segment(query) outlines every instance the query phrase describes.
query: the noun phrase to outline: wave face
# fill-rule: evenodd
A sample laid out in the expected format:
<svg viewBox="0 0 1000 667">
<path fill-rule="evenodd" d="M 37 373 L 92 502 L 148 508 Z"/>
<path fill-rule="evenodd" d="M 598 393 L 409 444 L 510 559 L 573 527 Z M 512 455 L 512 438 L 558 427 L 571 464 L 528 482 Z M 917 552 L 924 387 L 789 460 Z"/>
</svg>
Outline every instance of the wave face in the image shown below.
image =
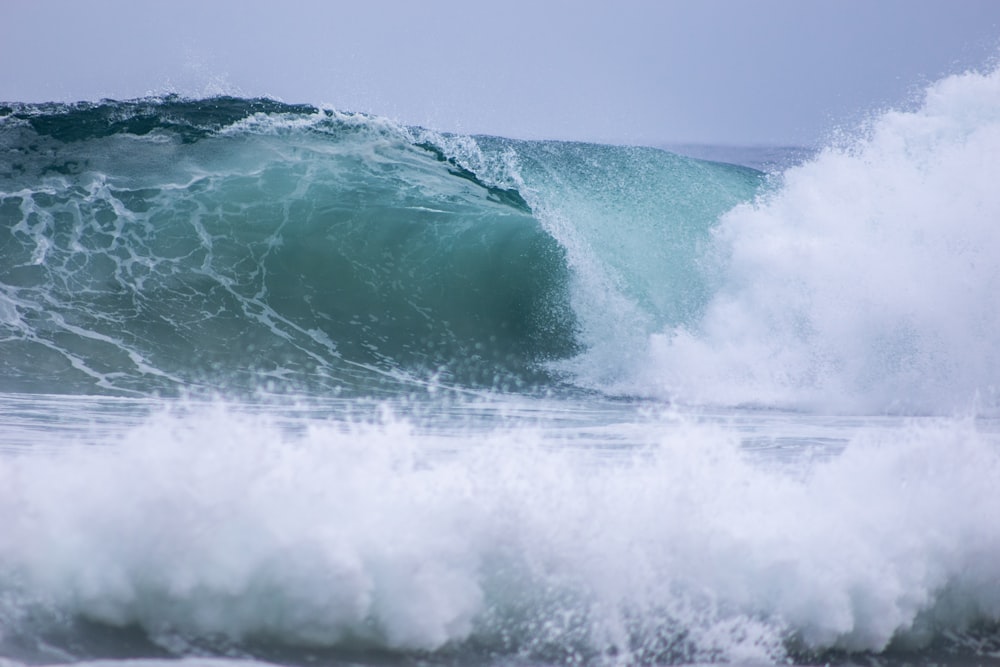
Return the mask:
<svg viewBox="0 0 1000 667">
<path fill-rule="evenodd" d="M 580 229 L 558 234 L 534 209 L 548 200 L 588 192 L 593 184 L 621 183 L 597 193 L 618 219 L 585 219 L 597 240 L 632 239 L 610 263 L 629 264 L 640 244 L 676 233 L 677 268 L 634 277 L 628 287 L 648 296 L 656 279 L 692 271 L 691 236 L 704 237 L 716 215 L 752 194 L 755 180 L 748 170 L 708 165 L 660 151 L 546 143 L 521 143 L 446 137 L 372 118 L 262 100 L 222 98 L 197 101 L 168 98 L 118 103 L 5 107 L 0 132 L 4 171 L 0 176 L 0 225 L 4 234 L 0 280 L 0 325 L 3 329 L 0 385 L 9 390 L 149 393 L 200 384 L 222 390 L 279 383 L 365 391 L 426 380 L 505 388 L 533 386 L 554 378 L 543 362 L 569 358 L 581 350 L 580 321 L 574 302 L 573 254 L 565 245 Z M 662 184 L 683 195 L 676 216 L 656 220 L 656 226 L 612 228 L 633 214 L 631 197 L 659 209 L 670 197 L 650 193 Z M 682 291 L 656 305 L 667 319 L 680 321 L 704 295 Z M 738 174 L 738 187 L 705 192 L 705 173 Z M 525 184 L 516 165 L 524 158 L 543 179 L 541 195 Z M 690 217 L 702 198 L 711 202 L 709 215 Z M 670 254 L 669 244 L 643 262 L 661 261 Z"/>
<path fill-rule="evenodd" d="M 198 101 L 169 100 L 21 108 L 7 115 L 3 129 L 5 164 L 0 212 L 5 237 L 2 266 L 3 383 L 11 389 L 150 392 L 193 382 L 225 387 L 290 378 L 305 385 L 367 386 L 401 371 L 450 373 L 467 382 L 492 382 L 494 374 L 520 376 L 538 360 L 569 355 L 575 350 L 575 320 L 567 304 L 567 269 L 561 247 L 542 229 L 518 194 L 487 186 L 431 145 L 418 145 L 406 130 L 379 121 L 256 100 L 221 99 Z"/>
</svg>

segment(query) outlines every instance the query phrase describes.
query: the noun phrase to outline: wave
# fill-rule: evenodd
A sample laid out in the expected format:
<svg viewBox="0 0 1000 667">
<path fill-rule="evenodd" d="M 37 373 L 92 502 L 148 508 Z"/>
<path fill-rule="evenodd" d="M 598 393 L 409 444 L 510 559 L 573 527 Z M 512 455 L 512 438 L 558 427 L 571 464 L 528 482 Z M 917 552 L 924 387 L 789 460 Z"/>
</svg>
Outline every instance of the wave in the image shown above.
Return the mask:
<svg viewBox="0 0 1000 667">
<path fill-rule="evenodd" d="M 744 185 L 737 195 L 718 193 L 712 215 L 690 218 L 708 174 L 731 170 L 652 150 L 450 137 L 369 117 L 265 100 L 165 98 L 124 102 L 8 106 L 0 122 L 5 168 L 0 195 L 0 224 L 8 233 L 0 278 L 0 324 L 3 328 L 2 386 L 8 390 L 148 392 L 198 384 L 227 389 L 278 383 L 365 391 L 429 381 L 514 389 L 553 381 L 555 370 L 545 362 L 572 357 L 582 349 L 578 280 L 594 281 L 578 269 L 585 254 L 573 245 L 590 224 L 590 241 L 638 244 L 677 230 L 678 268 L 691 264 L 689 236 L 703 234 L 713 217 L 753 190 Z M 636 195 L 657 207 L 668 195 L 651 193 L 662 179 L 683 196 L 674 219 L 648 219 L 616 231 L 611 227 L 640 211 L 628 203 Z M 549 201 L 601 202 L 619 217 L 575 219 L 572 226 L 554 224 Z M 604 257 L 608 268 L 634 261 L 626 247 L 619 257 Z M 647 292 L 658 276 L 646 276 L 629 286 Z M 691 297 L 678 292 L 675 309 L 691 309 Z M 523 170 L 549 178 L 549 183 L 527 183 Z M 604 186 L 610 177 L 622 184 L 618 193 Z"/>
<path fill-rule="evenodd" d="M 323 386 L 372 387 L 406 373 L 442 374 L 490 384 L 529 370 L 534 361 L 573 353 L 575 320 L 566 302 L 567 271 L 560 246 L 542 230 L 516 192 L 488 186 L 429 144 L 417 142 L 403 129 L 369 119 L 255 100 L 220 99 L 200 101 L 165 100 L 20 109 L 8 116 L 6 135 L 11 167 L 0 205 L 3 226 L 9 233 L 3 264 L 4 381 L 7 388 L 150 392 L 188 383 L 233 387 L 287 379 L 308 388 L 311 379 Z"/>
<path fill-rule="evenodd" d="M 172 392 L 198 387 L 224 391 L 277 386 L 307 391 L 406 392 L 441 386 L 548 391 L 578 388 L 692 404 L 767 406 L 819 412 L 992 412 L 998 403 L 1000 317 L 991 305 L 1000 284 L 994 156 L 1000 152 L 1000 72 L 952 76 L 931 86 L 919 108 L 875 115 L 867 127 L 780 174 L 687 158 L 659 149 L 447 135 L 358 114 L 264 100 L 164 98 L 69 105 L 8 105 L 0 109 L 0 226 L 9 232 L 0 248 L 0 387 L 11 391 Z"/>
</svg>

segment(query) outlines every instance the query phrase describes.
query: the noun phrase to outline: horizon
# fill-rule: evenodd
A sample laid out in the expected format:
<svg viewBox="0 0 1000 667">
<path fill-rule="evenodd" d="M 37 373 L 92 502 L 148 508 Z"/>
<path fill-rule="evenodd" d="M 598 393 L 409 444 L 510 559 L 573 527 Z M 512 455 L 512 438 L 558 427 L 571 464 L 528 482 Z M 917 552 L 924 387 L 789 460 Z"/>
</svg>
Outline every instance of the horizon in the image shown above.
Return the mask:
<svg viewBox="0 0 1000 667">
<path fill-rule="evenodd" d="M 199 4 L 193 0 L 176 0 L 168 6 L 137 6 L 123 0 L 76 3 L 65 0 L 14 0 L 5 6 L 6 21 L 0 23 L 0 60 L 17 65 L 0 68 L 0 97 L 8 102 L 64 102 L 131 99 L 173 93 L 194 99 L 226 94 L 324 106 L 378 116 L 449 133 L 639 145 L 821 146 L 840 129 L 853 127 L 886 108 L 907 108 L 917 104 L 927 85 L 949 74 L 994 68 L 1000 56 L 1000 3 L 983 0 L 868 3 L 862 0 L 802 4 L 784 0 L 763 0 L 752 5 L 714 0 L 693 5 L 677 2 L 571 3 L 560 0 L 536 6 L 524 0 L 509 2 L 502 14 L 489 7 L 444 0 L 424 5 L 388 1 L 343 6 L 312 0 L 296 0 L 278 8 L 265 2 Z"/>
</svg>

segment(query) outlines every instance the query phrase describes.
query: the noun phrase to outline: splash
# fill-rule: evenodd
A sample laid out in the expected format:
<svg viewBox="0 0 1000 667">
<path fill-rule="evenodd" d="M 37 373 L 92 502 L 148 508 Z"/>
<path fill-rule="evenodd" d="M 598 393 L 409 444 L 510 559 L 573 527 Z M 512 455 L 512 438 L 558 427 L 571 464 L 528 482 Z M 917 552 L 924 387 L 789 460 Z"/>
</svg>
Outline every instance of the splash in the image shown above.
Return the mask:
<svg viewBox="0 0 1000 667">
<path fill-rule="evenodd" d="M 647 368 L 636 370 L 632 388 L 695 402 L 780 405 L 823 410 L 944 412 L 996 405 L 1000 365 L 1000 312 L 992 305 L 1000 287 L 1000 189 L 995 187 L 1000 151 L 1000 71 L 952 76 L 928 88 L 923 105 L 913 112 L 890 111 L 874 119 L 861 137 L 845 146 L 828 148 L 809 163 L 786 171 L 778 189 L 724 215 L 714 232 L 721 283 L 701 319 L 666 329 L 650 338 Z"/>
</svg>

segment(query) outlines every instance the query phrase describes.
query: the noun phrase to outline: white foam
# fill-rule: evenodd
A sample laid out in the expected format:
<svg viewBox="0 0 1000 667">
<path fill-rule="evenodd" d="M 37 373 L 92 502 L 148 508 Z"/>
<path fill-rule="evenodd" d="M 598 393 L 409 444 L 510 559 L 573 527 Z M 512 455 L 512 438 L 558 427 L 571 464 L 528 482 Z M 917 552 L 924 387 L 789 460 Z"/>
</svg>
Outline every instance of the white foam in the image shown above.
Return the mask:
<svg viewBox="0 0 1000 667">
<path fill-rule="evenodd" d="M 890 111 L 874 119 L 860 138 L 845 146 L 827 148 L 809 163 L 788 170 L 778 191 L 725 214 L 716 231 L 717 250 L 724 257 L 722 285 L 698 323 L 652 335 L 646 355 L 623 390 L 667 395 L 682 400 L 733 403 L 763 403 L 846 411 L 912 410 L 938 412 L 968 408 L 973 401 L 995 402 L 1000 377 L 1000 310 L 996 307 L 1000 284 L 1000 189 L 997 185 L 1000 149 L 1000 71 L 950 76 L 928 88 L 922 107 L 910 112 Z"/>
<path fill-rule="evenodd" d="M 851 440 L 843 454 L 828 461 L 760 464 L 748 458 L 736 429 L 673 416 L 616 426 L 638 447 L 616 454 L 573 447 L 574 428 L 561 440 L 535 429 L 498 427 L 485 433 L 418 429 L 390 417 L 364 425 L 312 420 L 289 430 L 264 417 L 213 406 L 159 414 L 105 446 L 38 447 L 38 454 L 0 457 L 0 620 L 10 629 L 21 613 L 38 605 L 116 625 L 137 623 L 166 644 L 170 636 L 274 639 L 295 644 L 328 646 L 352 640 L 400 650 L 432 650 L 469 639 L 531 651 L 615 651 L 649 659 L 671 646 L 687 659 L 773 660 L 782 658 L 785 640 L 796 635 L 806 647 L 880 650 L 900 634 L 923 642 L 923 627 L 958 631 L 974 620 L 1000 619 L 1000 505 L 998 444 L 971 422 L 892 423 L 888 428 L 845 427 L 841 435 Z"/>
</svg>

